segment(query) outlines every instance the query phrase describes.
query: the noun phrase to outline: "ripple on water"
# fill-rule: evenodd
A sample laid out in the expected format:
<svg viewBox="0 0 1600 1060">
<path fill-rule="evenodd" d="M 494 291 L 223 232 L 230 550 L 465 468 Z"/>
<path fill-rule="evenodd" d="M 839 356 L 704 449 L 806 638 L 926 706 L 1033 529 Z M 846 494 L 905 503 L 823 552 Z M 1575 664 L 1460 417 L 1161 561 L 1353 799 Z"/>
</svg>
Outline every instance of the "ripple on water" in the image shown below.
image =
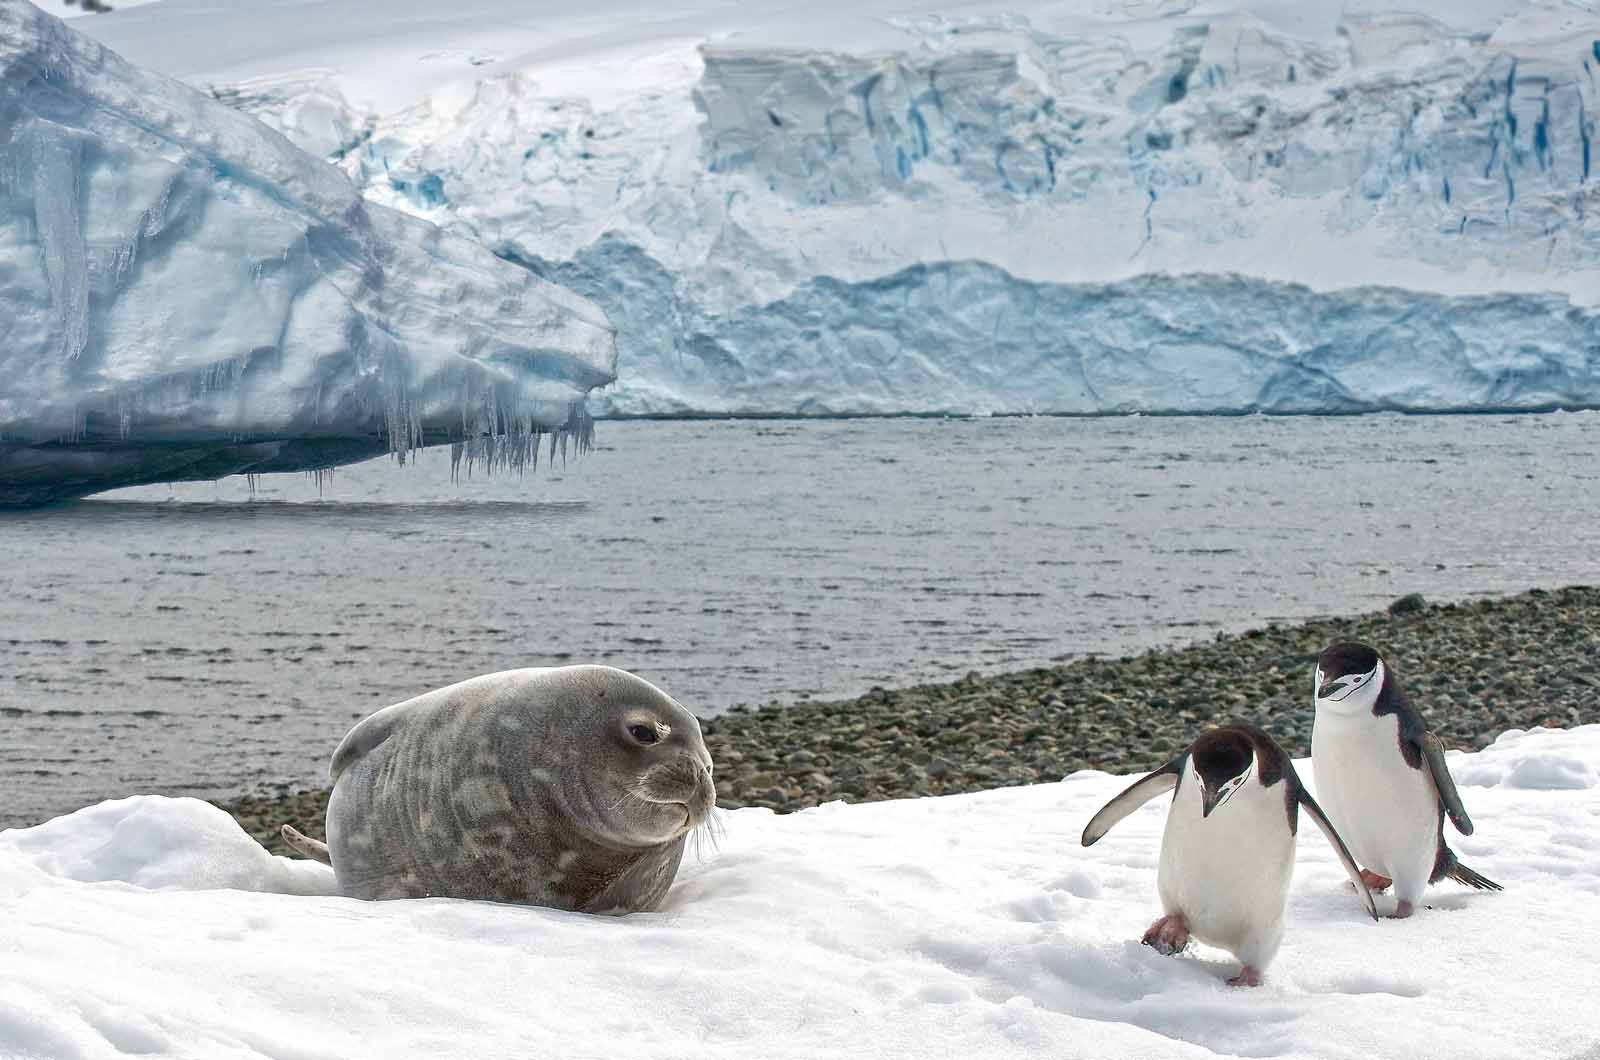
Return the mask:
<svg viewBox="0 0 1600 1060">
<path fill-rule="evenodd" d="M 1123 652 L 1277 620 L 1375 609 L 1407 591 L 1445 599 L 1594 580 L 1600 575 L 1600 524 L 1591 513 L 1600 414 L 1517 417 L 1186 418 L 602 423 L 602 447 L 561 473 L 451 481 L 448 452 L 430 451 L 406 468 L 379 461 L 342 470 L 320 490 L 309 476 L 267 476 L 254 496 L 243 481 L 136 488 L 56 509 L 0 515 L 0 594 L 0 825 L 29 821 L 139 786 L 214 795 L 274 781 L 321 782 L 330 750 L 354 718 L 432 687 L 505 667 L 597 660 L 639 671 L 703 715 L 737 703 L 855 694 L 869 688 Z M 93 747 L 95 760 L 33 775 L 66 747 Z"/>
</svg>

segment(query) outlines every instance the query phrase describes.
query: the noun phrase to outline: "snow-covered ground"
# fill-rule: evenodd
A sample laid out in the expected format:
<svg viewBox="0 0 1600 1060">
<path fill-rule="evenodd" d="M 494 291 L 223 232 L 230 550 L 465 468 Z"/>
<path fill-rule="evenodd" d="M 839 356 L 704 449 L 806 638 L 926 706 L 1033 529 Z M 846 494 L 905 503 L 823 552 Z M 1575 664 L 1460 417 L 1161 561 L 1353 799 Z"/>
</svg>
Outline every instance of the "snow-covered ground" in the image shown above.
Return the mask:
<svg viewBox="0 0 1600 1060">
<path fill-rule="evenodd" d="M 428 217 L 596 300 L 619 328 L 620 383 L 597 396 L 602 413 L 850 413 L 1525 407 L 1600 404 L 1600 6 L 1595 0 L 798 0 L 558 0 L 530 9 L 518 0 L 165 1 L 74 23 L 140 61 L 204 87 L 343 166 L 370 199 Z"/>
<path fill-rule="evenodd" d="M 687 860 L 664 911 L 615 919 L 449 900 L 365 904 L 330 896 L 327 870 L 268 856 L 217 810 L 197 801 L 140 797 L 101 804 L 35 828 L 0 832 L 0 1057 L 69 1060 L 127 1055 L 224 1058 L 469 1057 L 1351 1057 L 1585 1058 L 1600 1055 L 1595 958 L 1600 939 L 1600 725 L 1565 731 L 1508 732 L 1487 750 L 1450 759 L 1478 833 L 1450 839 L 1469 864 L 1507 885 L 1500 895 L 1439 886 L 1413 920 L 1371 922 L 1319 834 L 1302 834 L 1285 944 L 1260 990 L 1227 989 L 1232 960 L 1210 949 L 1166 959 L 1136 941 L 1156 913 L 1155 868 L 1164 804 L 1150 803 L 1088 851 L 1078 845 L 1083 823 L 1128 779 L 1086 771 L 1054 784 L 971 795 L 818 809 L 784 817 L 750 809 L 724 814 L 725 835 Z"/>
<path fill-rule="evenodd" d="M 609 323 L 594 305 L 420 219 L 363 199 L 344 174 L 210 96 L 134 66 L 22 0 L 0 0 L 0 409 L 0 504 L 33 502 L 141 482 L 323 467 L 428 443 L 510 437 L 493 455 L 520 460 L 542 433 L 584 428 L 583 401 L 589 389 L 614 379 L 615 345 Z"/>
</svg>

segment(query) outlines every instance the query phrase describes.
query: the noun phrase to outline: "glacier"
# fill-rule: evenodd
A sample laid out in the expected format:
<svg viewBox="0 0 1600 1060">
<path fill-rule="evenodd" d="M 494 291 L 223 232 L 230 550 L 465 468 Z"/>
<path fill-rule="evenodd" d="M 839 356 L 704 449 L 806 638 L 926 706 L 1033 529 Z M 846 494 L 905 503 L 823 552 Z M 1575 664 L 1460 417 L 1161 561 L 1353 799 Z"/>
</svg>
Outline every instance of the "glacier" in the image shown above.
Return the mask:
<svg viewBox="0 0 1600 1060">
<path fill-rule="evenodd" d="M 458 455 L 495 466 L 536 460 L 538 443 L 586 445 L 590 429 L 585 395 L 615 378 L 615 334 L 600 308 L 431 223 L 364 199 L 344 173 L 207 93 L 140 69 L 22 0 L 0 0 L 0 331 L 0 506 L 46 503 L 124 485 L 273 471 L 322 469 L 388 452 L 401 457 L 420 446 L 454 442 Z"/>
<path fill-rule="evenodd" d="M 444 11 L 416 0 L 350 0 L 330 10 L 242 0 L 165 0 L 78 23 L 143 60 L 235 104 L 342 167 L 370 200 L 424 217 L 596 302 L 618 327 L 620 381 L 590 400 L 599 416 L 1435 411 L 1597 406 L 1600 394 L 1600 5 L 1590 0 L 1412 0 L 1401 13 L 1370 2 L 1143 0 L 825 2 L 799 9 L 776 0 L 546 5 L 529 21 L 507 0 L 467 0 Z"/>
</svg>

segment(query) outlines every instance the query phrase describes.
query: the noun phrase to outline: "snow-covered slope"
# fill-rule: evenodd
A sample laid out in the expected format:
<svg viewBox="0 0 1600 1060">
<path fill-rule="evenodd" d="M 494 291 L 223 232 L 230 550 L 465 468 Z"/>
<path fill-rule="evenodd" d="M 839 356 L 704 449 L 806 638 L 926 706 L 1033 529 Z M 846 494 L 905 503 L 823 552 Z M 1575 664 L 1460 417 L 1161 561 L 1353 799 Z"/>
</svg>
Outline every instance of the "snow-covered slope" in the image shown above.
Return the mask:
<svg viewBox="0 0 1600 1060">
<path fill-rule="evenodd" d="M 1452 841 L 1470 863 L 1507 886 L 1499 895 L 1440 885 L 1412 920 L 1371 922 L 1315 828 L 1301 836 L 1284 946 L 1259 990 L 1228 989 L 1232 959 L 1205 947 L 1168 959 L 1137 942 L 1158 911 L 1155 864 L 1165 805 L 1156 799 L 1087 851 L 1077 841 L 1087 818 L 1128 779 L 1084 772 L 1059 783 L 956 797 L 822 808 L 780 818 L 754 808 L 725 814 L 726 835 L 687 860 L 664 911 L 616 919 L 446 899 L 366 904 L 331 896 L 327 870 L 268 857 L 218 810 L 192 800 L 127 798 L 0 838 L 0 1057 L 81 1060 L 127 1054 L 219 1060 L 308 1057 L 998 1058 L 1303 1057 L 1592 1058 L 1600 1044 L 1600 1018 L 1592 1008 L 1600 878 L 1595 832 L 1600 813 L 1600 725 L 1565 731 L 1509 732 L 1484 752 L 1450 758 L 1477 834 Z"/>
<path fill-rule="evenodd" d="M 0 0 L 0 481 L 0 504 L 30 503 L 138 482 L 217 477 L 234 472 L 318 468 L 440 441 L 496 439 L 491 457 L 521 461 L 543 433 L 583 429 L 585 392 L 614 378 L 614 339 L 603 313 L 591 304 L 428 223 L 361 198 L 344 175 L 259 123 L 191 88 L 140 70 L 22 0 Z"/>
<path fill-rule="evenodd" d="M 596 403 L 609 414 L 995 412 L 1426 409 L 1600 404 L 1600 8 L 1593 0 L 1416 0 L 1397 6 L 1300 0 L 1018 0 L 999 2 L 626 0 L 542 5 L 535 19 L 509 0 L 357 0 L 311 7 L 253 0 L 168 0 L 92 21 L 91 30 L 143 60 L 212 90 L 343 165 L 368 196 L 456 229 L 599 302 L 619 328 L 621 382 Z"/>
</svg>

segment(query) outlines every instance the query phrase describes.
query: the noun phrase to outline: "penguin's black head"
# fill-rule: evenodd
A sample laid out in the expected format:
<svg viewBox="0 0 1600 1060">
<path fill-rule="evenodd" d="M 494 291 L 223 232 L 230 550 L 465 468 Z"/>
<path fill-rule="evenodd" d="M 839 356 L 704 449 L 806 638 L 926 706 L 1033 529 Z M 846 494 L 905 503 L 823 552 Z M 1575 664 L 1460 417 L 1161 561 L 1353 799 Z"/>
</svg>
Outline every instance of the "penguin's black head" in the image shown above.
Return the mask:
<svg viewBox="0 0 1600 1060">
<path fill-rule="evenodd" d="M 1203 816 L 1207 817 L 1238 790 L 1250 777 L 1255 761 L 1254 745 L 1247 735 L 1233 728 L 1218 728 L 1202 734 L 1191 747 L 1191 758 L 1201 790 Z"/>
<path fill-rule="evenodd" d="M 1315 698 L 1320 701 L 1340 702 L 1359 690 L 1364 689 L 1376 695 L 1381 660 L 1376 650 L 1365 644 L 1354 641 L 1333 643 L 1319 655 L 1315 680 Z"/>
</svg>

